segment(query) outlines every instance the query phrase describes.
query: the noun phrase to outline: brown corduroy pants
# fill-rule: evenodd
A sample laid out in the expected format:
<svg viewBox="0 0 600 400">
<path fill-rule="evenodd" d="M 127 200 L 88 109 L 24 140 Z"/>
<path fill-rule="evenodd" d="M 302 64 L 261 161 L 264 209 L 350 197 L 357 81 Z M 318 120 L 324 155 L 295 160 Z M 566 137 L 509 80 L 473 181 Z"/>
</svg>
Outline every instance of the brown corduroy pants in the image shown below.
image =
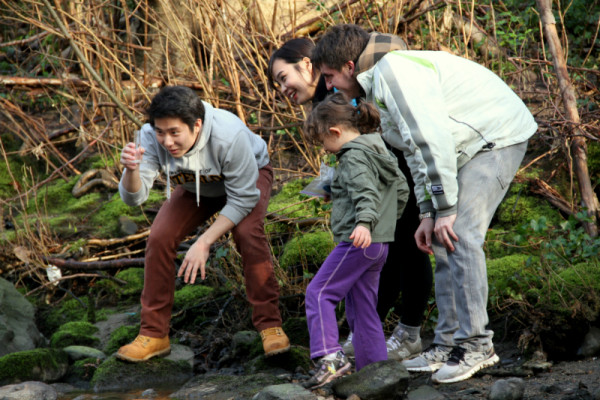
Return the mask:
<svg viewBox="0 0 600 400">
<path fill-rule="evenodd" d="M 226 202 L 226 196 L 216 198 L 200 197 L 200 207 L 197 206 L 195 193 L 187 191 L 181 187 L 177 187 L 172 194 L 170 199 L 163 204 L 152 225 L 146 248 L 144 287 L 141 297 L 141 322 L 140 335 L 161 338 L 169 334 L 170 322 L 174 296 L 175 264 L 176 251 L 181 241 L 194 230 L 222 208 Z M 264 220 L 271 193 L 273 177 L 273 171 L 270 164 L 259 170 L 257 185 L 261 192 L 260 199 L 255 207 L 232 231 L 237 250 L 241 253 L 247 297 L 252 307 L 252 322 L 258 331 L 273 327 L 281 326 L 282 322 L 279 309 L 279 286 L 274 274 L 273 264 L 264 229 Z"/>
</svg>

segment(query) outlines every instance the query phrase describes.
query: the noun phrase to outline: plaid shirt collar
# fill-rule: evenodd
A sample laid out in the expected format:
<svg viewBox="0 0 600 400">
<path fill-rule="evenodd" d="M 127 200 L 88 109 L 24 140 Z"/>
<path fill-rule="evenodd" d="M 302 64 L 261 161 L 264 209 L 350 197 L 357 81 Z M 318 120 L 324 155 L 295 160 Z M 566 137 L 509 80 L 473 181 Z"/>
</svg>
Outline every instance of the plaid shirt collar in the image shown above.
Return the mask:
<svg viewBox="0 0 600 400">
<path fill-rule="evenodd" d="M 355 70 L 354 76 L 371 68 L 386 54 L 395 50 L 407 50 L 407 45 L 401 38 L 395 35 L 372 32 L 365 48 L 359 57 Z"/>
</svg>

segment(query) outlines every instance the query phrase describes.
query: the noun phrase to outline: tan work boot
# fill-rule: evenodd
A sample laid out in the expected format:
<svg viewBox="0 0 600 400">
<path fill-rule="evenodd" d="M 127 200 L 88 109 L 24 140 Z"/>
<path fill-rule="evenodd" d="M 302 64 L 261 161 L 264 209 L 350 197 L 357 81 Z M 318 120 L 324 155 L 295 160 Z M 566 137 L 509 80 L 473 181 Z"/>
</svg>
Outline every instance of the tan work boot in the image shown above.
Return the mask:
<svg viewBox="0 0 600 400">
<path fill-rule="evenodd" d="M 288 338 L 281 327 L 271 327 L 273 328 L 268 328 L 260 332 L 266 357 L 286 352 L 290 349 L 290 343 Z"/>
<path fill-rule="evenodd" d="M 167 356 L 171 351 L 169 338 L 167 335 L 163 338 L 154 338 L 142 335 L 138 335 L 133 342 L 120 348 L 115 356 L 120 359 L 132 362 L 142 362 L 156 356 Z"/>
</svg>

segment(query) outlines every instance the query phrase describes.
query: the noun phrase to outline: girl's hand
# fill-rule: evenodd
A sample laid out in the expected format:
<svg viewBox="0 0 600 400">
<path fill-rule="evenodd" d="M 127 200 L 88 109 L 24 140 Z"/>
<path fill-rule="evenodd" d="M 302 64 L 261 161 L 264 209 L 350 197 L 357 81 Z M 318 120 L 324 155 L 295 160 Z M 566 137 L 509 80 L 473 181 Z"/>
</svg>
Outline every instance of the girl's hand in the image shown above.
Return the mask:
<svg viewBox="0 0 600 400">
<path fill-rule="evenodd" d="M 365 248 L 371 245 L 371 235 L 369 229 L 360 225 L 355 228 L 350 236 L 350 239 L 353 239 L 353 246 L 357 247 Z"/>
<path fill-rule="evenodd" d="M 122 150 L 120 162 L 129 170 L 134 170 L 138 169 L 143 155 L 146 150 L 142 147 L 136 148 L 135 143 L 129 142 Z"/>
</svg>

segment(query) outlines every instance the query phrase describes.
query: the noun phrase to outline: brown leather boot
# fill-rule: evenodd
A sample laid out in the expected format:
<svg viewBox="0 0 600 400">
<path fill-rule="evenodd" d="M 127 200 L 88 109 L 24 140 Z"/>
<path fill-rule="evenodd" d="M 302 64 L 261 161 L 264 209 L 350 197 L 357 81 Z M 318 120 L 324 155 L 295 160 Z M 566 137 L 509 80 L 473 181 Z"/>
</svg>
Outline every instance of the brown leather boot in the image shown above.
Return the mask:
<svg viewBox="0 0 600 400">
<path fill-rule="evenodd" d="M 281 327 L 271 327 L 273 328 L 268 328 L 260 332 L 263 344 L 264 351 L 266 357 L 286 352 L 290 349 L 290 343 L 288 338 Z"/>
<path fill-rule="evenodd" d="M 138 335 L 133 342 L 120 348 L 115 356 L 120 359 L 132 362 L 142 362 L 156 356 L 167 356 L 171 351 L 169 338 L 167 335 L 163 338 L 154 338 L 142 335 Z"/>
</svg>

